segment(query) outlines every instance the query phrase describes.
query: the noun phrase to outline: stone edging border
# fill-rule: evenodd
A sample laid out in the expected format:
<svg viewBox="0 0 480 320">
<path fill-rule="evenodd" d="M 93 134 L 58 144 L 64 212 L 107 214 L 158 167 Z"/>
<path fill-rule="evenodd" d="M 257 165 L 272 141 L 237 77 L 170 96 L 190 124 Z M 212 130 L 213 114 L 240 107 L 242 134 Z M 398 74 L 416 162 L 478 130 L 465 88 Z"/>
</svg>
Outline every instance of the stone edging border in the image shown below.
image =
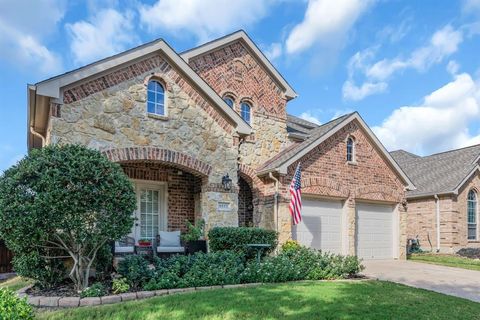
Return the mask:
<svg viewBox="0 0 480 320">
<path fill-rule="evenodd" d="M 228 289 L 239 288 L 256 287 L 264 285 L 264 283 L 247 283 L 245 284 L 221 285 L 215 286 L 199 287 L 183 288 L 167 289 L 151 291 L 144 291 L 132 292 L 115 295 L 111 295 L 100 297 L 85 297 L 87 298 L 73 297 L 45 296 L 32 296 L 27 294 L 26 291 L 32 287 L 30 286 L 25 287 L 17 291 L 18 296 L 22 298 L 26 297 L 29 304 L 35 307 L 44 308 L 67 308 L 87 306 L 93 306 L 120 303 L 126 301 L 139 300 L 156 296 L 162 296 L 166 295 L 208 290 L 213 289 Z M 288 282 L 286 283 L 309 282 L 347 282 L 370 281 L 374 279 L 369 278 L 365 279 L 353 279 L 331 280 L 305 280 Z"/>
</svg>

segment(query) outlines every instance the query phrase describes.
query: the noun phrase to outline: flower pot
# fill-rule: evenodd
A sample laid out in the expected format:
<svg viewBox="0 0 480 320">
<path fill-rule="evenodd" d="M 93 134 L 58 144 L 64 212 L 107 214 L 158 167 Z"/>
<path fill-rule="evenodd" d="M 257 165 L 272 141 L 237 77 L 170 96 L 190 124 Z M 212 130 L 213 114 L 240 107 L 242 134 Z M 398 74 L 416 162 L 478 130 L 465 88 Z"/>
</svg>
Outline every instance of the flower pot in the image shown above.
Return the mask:
<svg viewBox="0 0 480 320">
<path fill-rule="evenodd" d="M 197 240 L 195 241 L 188 241 L 186 244 L 186 250 L 188 254 L 193 254 L 197 252 L 200 252 L 207 253 L 207 244 L 206 240 Z"/>
<path fill-rule="evenodd" d="M 140 242 L 137 244 L 141 247 L 147 247 L 151 246 L 151 242 Z"/>
</svg>

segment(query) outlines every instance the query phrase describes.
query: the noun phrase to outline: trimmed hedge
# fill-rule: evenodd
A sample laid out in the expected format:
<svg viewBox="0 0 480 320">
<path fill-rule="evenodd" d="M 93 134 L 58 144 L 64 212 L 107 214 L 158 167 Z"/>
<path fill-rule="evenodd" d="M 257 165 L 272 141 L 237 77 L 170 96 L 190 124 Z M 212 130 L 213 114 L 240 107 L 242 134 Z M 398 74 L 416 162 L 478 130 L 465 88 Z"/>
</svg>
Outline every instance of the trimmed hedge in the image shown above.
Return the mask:
<svg viewBox="0 0 480 320">
<path fill-rule="evenodd" d="M 265 256 L 270 253 L 276 248 L 278 241 L 278 234 L 276 231 L 258 228 L 244 227 L 214 227 L 208 232 L 209 244 L 209 249 L 213 252 L 227 250 L 245 254 L 247 259 L 251 259 L 255 257 L 256 251 L 248 247 L 247 244 L 269 244 L 271 247 L 262 251 L 262 256 Z"/>
<path fill-rule="evenodd" d="M 19 298 L 15 292 L 11 290 L 4 288 L 0 288 L 0 319 L 11 320 L 27 320 L 34 319 L 34 314 L 33 309 L 27 302 L 26 298 Z"/>
</svg>

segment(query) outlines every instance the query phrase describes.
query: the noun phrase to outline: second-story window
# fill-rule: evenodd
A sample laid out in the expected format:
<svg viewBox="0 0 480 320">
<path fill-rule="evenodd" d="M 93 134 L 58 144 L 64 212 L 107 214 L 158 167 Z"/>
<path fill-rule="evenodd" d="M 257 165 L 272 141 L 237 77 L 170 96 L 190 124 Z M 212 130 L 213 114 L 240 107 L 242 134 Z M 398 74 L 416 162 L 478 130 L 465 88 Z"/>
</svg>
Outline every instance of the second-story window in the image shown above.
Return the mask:
<svg viewBox="0 0 480 320">
<path fill-rule="evenodd" d="M 163 85 L 159 82 L 155 80 L 151 80 L 148 82 L 147 95 L 147 112 L 152 114 L 164 116 L 166 115 L 165 104 L 165 93 Z"/>
<path fill-rule="evenodd" d="M 347 140 L 346 158 L 347 161 L 349 162 L 353 162 L 354 160 L 354 142 L 353 138 L 349 137 Z"/>
<path fill-rule="evenodd" d="M 250 124 L 251 118 L 251 107 L 248 103 L 244 102 L 242 103 L 241 104 L 241 108 L 240 112 L 241 116 L 246 122 Z"/>
<path fill-rule="evenodd" d="M 230 108 L 233 108 L 234 104 L 234 102 L 233 98 L 230 97 L 230 96 L 227 96 L 223 97 L 223 99 Z"/>
</svg>

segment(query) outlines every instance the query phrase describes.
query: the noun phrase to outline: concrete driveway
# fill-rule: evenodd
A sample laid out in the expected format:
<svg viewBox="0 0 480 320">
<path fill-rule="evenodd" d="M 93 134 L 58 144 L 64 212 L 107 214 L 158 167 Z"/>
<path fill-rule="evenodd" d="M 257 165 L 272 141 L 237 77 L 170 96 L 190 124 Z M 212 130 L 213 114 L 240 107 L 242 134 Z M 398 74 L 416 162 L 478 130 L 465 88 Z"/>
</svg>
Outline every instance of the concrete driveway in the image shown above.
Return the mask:
<svg viewBox="0 0 480 320">
<path fill-rule="evenodd" d="M 368 276 L 377 278 L 380 280 L 386 280 L 410 286 L 434 291 L 445 294 L 463 298 L 478 302 L 480 302 L 480 271 L 476 271 L 442 266 L 408 261 L 384 260 L 372 260 L 363 262 L 366 268 L 363 273 Z"/>
</svg>

